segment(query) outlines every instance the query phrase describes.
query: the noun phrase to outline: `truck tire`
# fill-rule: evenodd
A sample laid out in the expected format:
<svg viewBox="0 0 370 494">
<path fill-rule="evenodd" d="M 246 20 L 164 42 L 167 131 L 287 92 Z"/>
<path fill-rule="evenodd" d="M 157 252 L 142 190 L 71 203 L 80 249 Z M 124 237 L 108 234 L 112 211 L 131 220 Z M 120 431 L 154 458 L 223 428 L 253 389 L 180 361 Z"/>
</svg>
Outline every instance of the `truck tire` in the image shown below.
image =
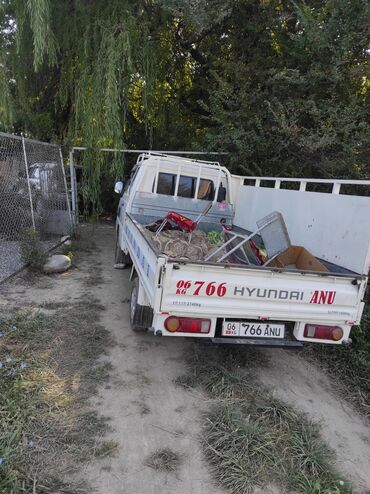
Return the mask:
<svg viewBox="0 0 370 494">
<path fill-rule="evenodd" d="M 132 284 L 132 288 L 130 304 L 130 321 L 132 330 L 136 332 L 140 332 L 147 331 L 148 326 L 145 325 L 145 311 L 146 307 L 138 304 L 139 284 L 139 278 L 135 277 Z"/>
<path fill-rule="evenodd" d="M 119 231 L 117 231 L 116 240 L 115 256 L 114 267 L 116 269 L 123 269 L 128 266 L 132 264 L 129 254 L 125 254 L 120 247 L 119 242 Z"/>
</svg>

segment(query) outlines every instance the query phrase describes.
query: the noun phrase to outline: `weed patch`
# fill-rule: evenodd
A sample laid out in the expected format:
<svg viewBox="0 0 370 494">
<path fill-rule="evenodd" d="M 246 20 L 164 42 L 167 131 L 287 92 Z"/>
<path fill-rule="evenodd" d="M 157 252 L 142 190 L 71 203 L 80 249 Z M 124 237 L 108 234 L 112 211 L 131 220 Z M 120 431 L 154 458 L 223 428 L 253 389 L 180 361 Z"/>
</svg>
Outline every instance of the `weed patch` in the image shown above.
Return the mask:
<svg viewBox="0 0 370 494">
<path fill-rule="evenodd" d="M 180 378 L 179 384 L 189 386 L 198 386 L 205 390 L 213 400 L 210 410 L 203 417 L 203 443 L 206 456 L 212 468 L 214 476 L 223 487 L 233 494 L 245 494 L 252 493 L 256 487 L 263 488 L 270 484 L 277 485 L 282 492 L 305 494 L 346 494 L 351 492 L 351 488 L 335 474 L 331 466 L 334 454 L 320 436 L 320 428 L 303 414 L 273 396 L 258 383 L 255 374 L 255 367 L 265 360 L 263 354 L 254 349 L 221 347 L 199 348 L 193 348 L 188 360 L 190 379 Z"/>
<path fill-rule="evenodd" d="M 113 453 L 117 445 L 103 440 L 104 434 L 109 428 L 109 422 L 88 409 L 87 400 L 96 390 L 98 384 L 109 376 L 109 365 L 101 362 L 101 358 L 112 343 L 108 333 L 98 322 L 101 308 L 95 300 L 89 300 L 88 308 L 83 301 L 73 304 L 55 304 L 51 307 L 27 308 L 8 314 L 0 313 L 0 326 L 2 334 L 0 344 L 0 492 L 6 494 L 34 493 L 43 494 L 54 492 L 75 494 L 86 492 L 87 487 L 68 482 L 67 478 L 76 471 L 82 462 Z"/>
<path fill-rule="evenodd" d="M 97 458 L 101 458 L 112 455 L 113 454 L 117 452 L 118 448 L 118 443 L 114 441 L 104 441 L 96 448 L 94 452 L 94 456 Z"/>
<path fill-rule="evenodd" d="M 62 245 L 60 249 L 61 253 L 69 257 L 73 265 L 77 265 L 83 255 L 92 254 L 98 250 L 96 244 L 92 238 L 88 231 L 84 231 L 83 234 L 79 233 L 70 239 Z"/>
<path fill-rule="evenodd" d="M 151 468 L 158 471 L 171 472 L 175 472 L 179 468 L 181 461 L 181 455 L 178 453 L 173 451 L 169 448 L 164 448 L 158 450 L 151 455 L 146 459 L 145 464 Z"/>
<path fill-rule="evenodd" d="M 41 272 L 44 265 L 46 261 L 47 256 L 42 246 L 37 232 L 32 228 L 28 228 L 30 229 L 26 229 L 21 240 L 20 249 L 21 247 L 21 258 L 24 263 L 28 265 L 31 271 Z"/>
</svg>

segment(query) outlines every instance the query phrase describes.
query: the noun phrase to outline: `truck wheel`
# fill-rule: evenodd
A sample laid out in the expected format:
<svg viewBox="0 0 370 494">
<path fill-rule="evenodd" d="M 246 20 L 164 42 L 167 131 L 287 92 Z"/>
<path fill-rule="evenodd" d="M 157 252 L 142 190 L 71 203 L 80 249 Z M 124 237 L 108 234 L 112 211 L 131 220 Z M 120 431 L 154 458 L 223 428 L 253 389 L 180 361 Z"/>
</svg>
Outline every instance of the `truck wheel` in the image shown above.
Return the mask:
<svg viewBox="0 0 370 494">
<path fill-rule="evenodd" d="M 129 255 L 124 253 L 120 247 L 119 242 L 119 235 L 117 230 L 116 242 L 115 255 L 114 269 L 123 269 L 129 265 L 131 264 L 131 259 Z"/>
<path fill-rule="evenodd" d="M 139 283 L 139 279 L 136 277 L 133 281 L 132 288 L 130 306 L 130 321 L 132 330 L 138 332 L 142 332 L 147 330 L 147 327 L 144 326 L 144 306 L 138 305 Z"/>
</svg>

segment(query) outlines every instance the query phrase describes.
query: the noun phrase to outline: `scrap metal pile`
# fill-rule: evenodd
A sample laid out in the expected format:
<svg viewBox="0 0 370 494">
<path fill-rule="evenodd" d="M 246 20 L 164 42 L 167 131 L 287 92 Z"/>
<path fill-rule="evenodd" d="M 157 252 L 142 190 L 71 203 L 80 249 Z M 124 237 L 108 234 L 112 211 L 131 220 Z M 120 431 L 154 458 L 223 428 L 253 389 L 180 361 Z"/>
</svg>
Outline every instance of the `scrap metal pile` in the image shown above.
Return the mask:
<svg viewBox="0 0 370 494">
<path fill-rule="evenodd" d="M 192 234 L 190 241 L 188 233 L 177 230 L 165 230 L 157 234 L 146 229 L 146 233 L 152 243 L 159 251 L 172 258 L 183 260 L 199 261 L 207 257 L 217 249 L 217 245 L 209 241 L 206 233 L 200 230 L 196 230 Z M 217 260 L 225 251 L 221 251 L 215 259 L 215 263 Z"/>
<path fill-rule="evenodd" d="M 302 246 L 291 245 L 289 235 L 282 214 L 276 211 L 267 215 L 257 222 L 257 229 L 253 232 L 234 228 L 220 222 L 221 233 L 215 231 L 208 234 L 197 228 L 201 219 L 209 212 L 210 204 L 205 209 L 195 221 L 173 211 L 169 212 L 166 217 L 146 226 L 146 234 L 159 251 L 174 259 L 196 261 L 209 261 L 215 263 L 245 264 L 259 266 L 267 266 L 294 270 L 323 272 L 328 270 L 322 263 Z M 220 236 L 219 241 L 213 241 L 216 236 Z"/>
</svg>

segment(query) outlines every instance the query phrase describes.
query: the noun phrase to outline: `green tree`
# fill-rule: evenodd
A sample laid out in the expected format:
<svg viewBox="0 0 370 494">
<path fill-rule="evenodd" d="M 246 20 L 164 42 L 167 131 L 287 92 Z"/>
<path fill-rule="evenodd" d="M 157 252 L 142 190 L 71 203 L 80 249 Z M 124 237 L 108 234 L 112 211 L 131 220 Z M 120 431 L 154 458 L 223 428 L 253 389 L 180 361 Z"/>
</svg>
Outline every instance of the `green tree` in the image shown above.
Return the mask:
<svg viewBox="0 0 370 494">
<path fill-rule="evenodd" d="M 223 32 L 228 41 L 228 57 L 217 60 L 213 69 L 214 82 L 207 106 L 209 112 L 207 142 L 218 149 L 229 150 L 231 166 L 237 170 L 255 174 L 357 177 L 369 175 L 370 132 L 369 107 L 369 62 L 370 32 L 369 27 L 370 3 L 362 0 L 353 1 L 339 0 L 316 2 L 234 2 L 231 13 L 223 27 Z"/>
</svg>

